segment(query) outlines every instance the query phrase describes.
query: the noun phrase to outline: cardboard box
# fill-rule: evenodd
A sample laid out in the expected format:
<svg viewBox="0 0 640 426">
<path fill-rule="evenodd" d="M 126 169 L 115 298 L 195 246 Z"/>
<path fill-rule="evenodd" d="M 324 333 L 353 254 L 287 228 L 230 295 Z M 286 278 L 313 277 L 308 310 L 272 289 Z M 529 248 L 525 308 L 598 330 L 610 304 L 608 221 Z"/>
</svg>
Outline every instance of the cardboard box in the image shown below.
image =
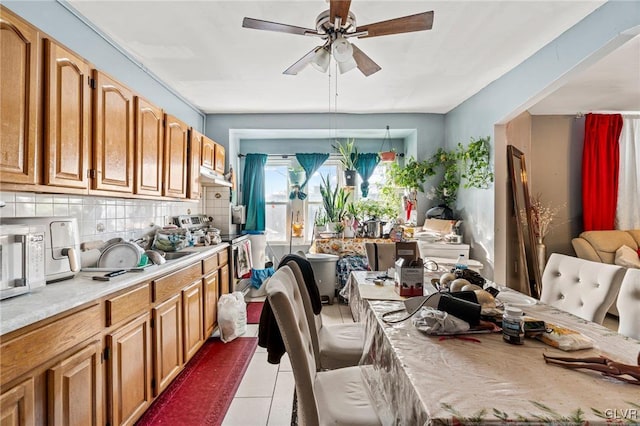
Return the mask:
<svg viewBox="0 0 640 426">
<path fill-rule="evenodd" d="M 424 272 L 424 266 L 423 261 L 420 257 L 417 243 L 414 241 L 410 242 L 400 242 L 396 243 L 396 257 L 394 278 L 395 282 L 395 289 L 398 294 L 406 297 L 419 296 L 423 296 Z"/>
</svg>

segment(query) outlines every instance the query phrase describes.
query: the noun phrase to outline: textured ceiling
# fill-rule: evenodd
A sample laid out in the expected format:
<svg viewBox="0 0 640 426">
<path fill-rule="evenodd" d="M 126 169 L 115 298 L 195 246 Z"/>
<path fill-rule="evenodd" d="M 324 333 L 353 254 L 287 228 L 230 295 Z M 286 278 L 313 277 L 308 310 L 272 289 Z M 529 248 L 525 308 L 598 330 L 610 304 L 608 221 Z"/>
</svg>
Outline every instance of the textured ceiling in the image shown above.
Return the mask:
<svg viewBox="0 0 640 426">
<path fill-rule="evenodd" d="M 392 1 L 352 0 L 351 9 L 360 25 L 431 10 L 435 13 L 433 30 L 358 40 L 353 42 L 383 68 L 368 78 L 356 70 L 337 76 L 334 69 L 331 77 L 308 67 L 296 76 L 282 75 L 284 70 L 320 43 L 317 38 L 241 28 L 244 16 L 310 28 L 314 28 L 316 16 L 329 6 L 321 0 L 275 1 L 183 1 L 173 0 L 151 1 L 122 1 L 70 0 L 69 4 L 127 51 L 138 61 L 197 107 L 207 113 L 255 113 L 322 112 L 334 111 L 358 113 L 391 112 L 446 113 L 493 81 L 499 78 L 601 5 L 604 1 Z M 600 70 L 598 79 L 608 81 L 607 70 Z M 556 102 L 550 97 L 545 108 L 553 108 Z M 566 91 L 576 90 L 568 83 Z M 640 74 L 636 62 L 635 77 Z"/>
</svg>

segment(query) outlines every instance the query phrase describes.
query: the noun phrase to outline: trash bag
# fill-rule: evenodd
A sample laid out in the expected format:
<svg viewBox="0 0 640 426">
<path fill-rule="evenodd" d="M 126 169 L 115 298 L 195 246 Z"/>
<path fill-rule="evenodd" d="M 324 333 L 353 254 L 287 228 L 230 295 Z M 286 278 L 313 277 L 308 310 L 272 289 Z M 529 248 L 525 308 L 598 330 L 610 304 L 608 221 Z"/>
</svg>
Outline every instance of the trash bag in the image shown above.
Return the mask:
<svg viewBox="0 0 640 426">
<path fill-rule="evenodd" d="M 221 339 L 225 344 L 246 333 L 247 319 L 246 304 L 244 300 L 244 296 L 242 292 L 234 292 L 230 294 L 225 294 L 220 297 L 218 301 L 218 323 Z"/>
</svg>

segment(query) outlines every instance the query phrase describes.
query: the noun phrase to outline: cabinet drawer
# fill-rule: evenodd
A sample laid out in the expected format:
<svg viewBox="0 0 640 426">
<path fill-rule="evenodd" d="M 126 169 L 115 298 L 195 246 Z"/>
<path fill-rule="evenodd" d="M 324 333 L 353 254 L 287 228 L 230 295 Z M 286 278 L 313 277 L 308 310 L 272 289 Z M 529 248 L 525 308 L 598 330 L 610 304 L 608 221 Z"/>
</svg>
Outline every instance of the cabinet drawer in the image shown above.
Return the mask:
<svg viewBox="0 0 640 426">
<path fill-rule="evenodd" d="M 203 275 L 206 275 L 210 273 L 218 268 L 218 254 L 213 254 L 213 255 L 207 258 L 202 261 L 202 271 Z"/>
<path fill-rule="evenodd" d="M 218 253 L 218 262 L 219 266 L 222 266 L 228 263 L 228 252 L 226 249 L 219 252 Z"/>
<path fill-rule="evenodd" d="M 0 382 L 4 384 L 50 359 L 97 334 L 103 330 L 103 326 L 101 305 L 97 303 L 78 312 L 74 313 L 8 341 L 3 341 L 0 347 Z"/>
<path fill-rule="evenodd" d="M 108 327 L 136 313 L 148 308 L 148 307 L 151 302 L 150 285 L 147 283 L 142 286 L 115 297 L 106 300 L 106 326 Z"/>
<path fill-rule="evenodd" d="M 203 275 L 202 274 L 202 270 L 201 263 L 199 262 L 183 269 L 158 279 L 153 282 L 153 298 L 154 302 L 160 301 L 176 294 L 184 287 Z"/>
</svg>

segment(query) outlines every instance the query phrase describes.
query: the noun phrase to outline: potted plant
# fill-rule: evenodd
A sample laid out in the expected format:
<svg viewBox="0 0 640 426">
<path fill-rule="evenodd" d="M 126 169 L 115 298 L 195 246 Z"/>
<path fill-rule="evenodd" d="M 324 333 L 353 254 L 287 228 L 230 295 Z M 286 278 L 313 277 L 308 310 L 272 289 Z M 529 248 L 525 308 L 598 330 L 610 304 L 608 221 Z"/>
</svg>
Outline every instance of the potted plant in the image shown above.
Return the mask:
<svg viewBox="0 0 640 426">
<path fill-rule="evenodd" d="M 326 231 L 327 223 L 327 217 L 323 209 L 319 209 L 316 215 L 314 222 L 314 233 L 316 237 L 319 237 L 321 233 L 325 232 Z"/>
<path fill-rule="evenodd" d="M 329 231 L 335 232 L 335 224 L 341 222 L 346 210 L 349 194 L 342 188 L 336 187 L 332 188 L 329 175 L 325 176 L 321 176 L 322 180 L 320 187 L 324 210 L 327 218 L 328 227 L 334 228 Z"/>
<path fill-rule="evenodd" d="M 300 166 L 295 166 L 297 167 L 289 168 L 288 171 L 289 182 L 291 186 L 297 186 L 301 185 L 304 181 L 305 177 L 306 174 L 304 169 Z"/>
<path fill-rule="evenodd" d="M 338 141 L 332 146 L 341 156 L 340 160 L 345 170 L 345 186 L 355 186 L 356 182 L 356 169 L 355 165 L 357 160 L 358 154 L 357 148 L 355 146 L 355 138 L 347 139 L 344 144 L 343 144 Z"/>
</svg>

